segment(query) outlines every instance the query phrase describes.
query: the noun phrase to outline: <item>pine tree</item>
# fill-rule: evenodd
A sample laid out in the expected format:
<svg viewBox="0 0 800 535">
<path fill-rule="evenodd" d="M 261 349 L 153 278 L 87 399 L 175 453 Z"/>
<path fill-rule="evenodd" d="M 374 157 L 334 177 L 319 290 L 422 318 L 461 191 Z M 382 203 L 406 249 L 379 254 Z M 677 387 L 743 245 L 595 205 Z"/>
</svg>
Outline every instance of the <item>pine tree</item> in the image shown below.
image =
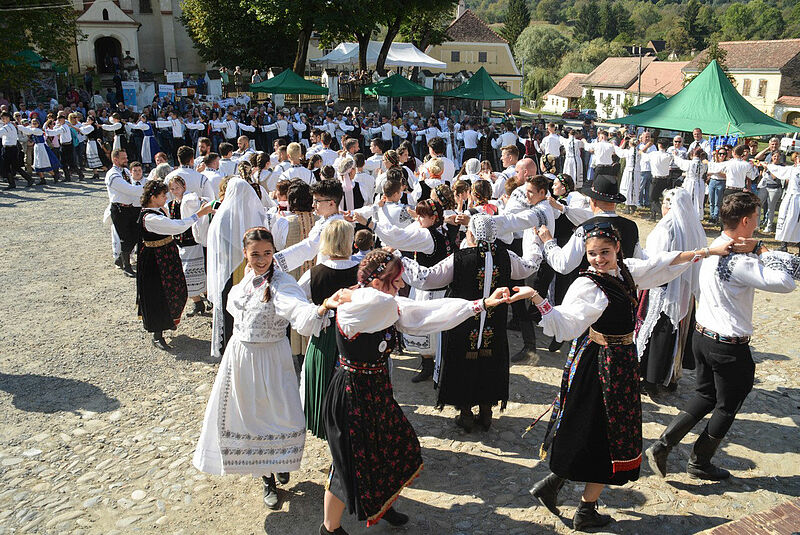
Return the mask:
<svg viewBox="0 0 800 535">
<path fill-rule="evenodd" d="M 600 30 L 602 33 L 602 37 L 608 41 L 613 40 L 617 35 L 617 23 L 616 14 L 610 2 L 606 1 L 600 9 Z"/>
<path fill-rule="evenodd" d="M 682 26 L 688 36 L 687 49 L 701 49 L 708 30 L 701 23 L 699 17 L 701 5 L 697 0 L 689 0 L 685 8 Z"/>
<path fill-rule="evenodd" d="M 589 0 L 589 2 L 581 7 L 578 13 L 574 28 L 574 35 L 577 41 L 589 41 L 601 36 L 600 27 L 598 23 L 600 14 L 600 10 L 596 0 Z"/>
<path fill-rule="evenodd" d="M 617 31 L 617 35 L 622 36 L 627 40 L 632 40 L 635 27 L 631 19 L 631 13 L 620 3 L 616 3 L 614 6 L 614 16 L 616 20 Z"/>
<path fill-rule="evenodd" d="M 510 0 L 508 6 L 506 13 L 504 27 L 502 33 L 504 37 L 512 48 L 516 42 L 517 39 L 524 29 L 528 27 L 531 18 L 529 9 L 526 0 Z"/>
</svg>

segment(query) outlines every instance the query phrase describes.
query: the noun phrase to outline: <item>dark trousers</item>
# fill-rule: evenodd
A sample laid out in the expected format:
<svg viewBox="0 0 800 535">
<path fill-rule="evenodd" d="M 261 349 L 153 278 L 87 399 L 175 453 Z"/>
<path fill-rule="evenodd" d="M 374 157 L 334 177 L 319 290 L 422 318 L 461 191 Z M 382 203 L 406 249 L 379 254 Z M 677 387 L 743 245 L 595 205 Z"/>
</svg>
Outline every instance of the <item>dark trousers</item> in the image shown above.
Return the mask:
<svg viewBox="0 0 800 535">
<path fill-rule="evenodd" d="M 670 187 L 670 180 L 668 176 L 653 176 L 650 186 L 649 195 L 652 215 L 655 219 L 661 216 L 661 204 L 663 192 Z"/>
<path fill-rule="evenodd" d="M 749 344 L 728 344 L 716 341 L 695 331 L 693 335 L 692 346 L 696 364 L 696 393 L 684 410 L 700 421 L 707 413 L 713 412 L 706 429 L 713 438 L 723 438 L 731 426 L 745 399 L 753 387 L 755 365 L 752 359 Z"/>
<path fill-rule="evenodd" d="M 19 151 L 16 145 L 10 146 L 2 146 L 2 156 L 0 159 L 0 176 L 8 180 L 9 185 L 15 185 L 15 177 L 17 173 L 28 181 L 31 177 L 19 164 Z"/>
<path fill-rule="evenodd" d="M 464 163 L 469 159 L 478 157 L 478 149 L 476 148 L 472 148 L 470 149 L 465 149 L 463 155 L 462 160 Z"/>
<path fill-rule="evenodd" d="M 138 219 L 141 209 L 140 207 L 127 206 L 112 202 L 110 210 L 111 218 L 120 240 L 122 253 L 130 253 L 139 240 L 140 230 Z"/>
<path fill-rule="evenodd" d="M 75 150 L 73 144 L 62 144 L 61 149 L 61 157 L 60 161 L 66 177 L 70 177 L 70 170 L 73 170 L 77 175 L 81 175 L 81 173 L 77 166 Z"/>
<path fill-rule="evenodd" d="M 512 314 L 513 319 L 520 321 L 528 321 L 528 311 L 526 303 L 527 300 L 521 300 L 511 304 Z M 508 248 L 519 256 L 522 257 L 522 238 L 516 238 Z M 525 280 L 511 280 L 512 286 L 520 286 L 525 284 Z"/>
</svg>

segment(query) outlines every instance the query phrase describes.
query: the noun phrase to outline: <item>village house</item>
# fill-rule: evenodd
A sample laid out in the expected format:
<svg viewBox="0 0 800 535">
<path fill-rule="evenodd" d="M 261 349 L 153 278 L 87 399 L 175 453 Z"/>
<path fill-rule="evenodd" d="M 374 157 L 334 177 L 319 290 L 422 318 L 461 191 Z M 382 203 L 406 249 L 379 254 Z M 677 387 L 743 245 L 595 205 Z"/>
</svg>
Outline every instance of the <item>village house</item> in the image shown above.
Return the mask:
<svg viewBox="0 0 800 535">
<path fill-rule="evenodd" d="M 574 109 L 578 107 L 577 101 L 582 95 L 582 91 L 581 82 L 589 75 L 582 73 L 568 73 L 545 95 L 542 110 L 550 113 L 561 114 L 569 109 Z"/>
</svg>

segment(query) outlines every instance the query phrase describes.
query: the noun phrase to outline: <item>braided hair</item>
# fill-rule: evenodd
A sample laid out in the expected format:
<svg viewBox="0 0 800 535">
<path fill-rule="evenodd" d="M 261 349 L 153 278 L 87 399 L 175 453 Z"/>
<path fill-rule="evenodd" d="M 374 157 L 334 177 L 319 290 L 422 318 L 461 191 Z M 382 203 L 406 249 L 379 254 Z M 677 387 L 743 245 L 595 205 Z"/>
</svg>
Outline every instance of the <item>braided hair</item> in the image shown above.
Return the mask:
<svg viewBox="0 0 800 535">
<path fill-rule="evenodd" d="M 377 249 L 370 252 L 364 257 L 359 265 L 357 277 L 358 287 L 365 287 L 370 285 L 372 281 L 377 279 L 381 282 L 382 290 L 386 290 L 392 281 L 401 273 L 403 269 L 401 259 L 381 249 Z"/>
<path fill-rule="evenodd" d="M 140 200 L 142 207 L 148 207 L 152 198 L 168 191 L 168 186 L 160 180 L 150 180 L 145 185 Z"/>
<path fill-rule="evenodd" d="M 246 250 L 248 245 L 254 242 L 267 241 L 272 245 L 274 252 L 275 248 L 274 239 L 271 233 L 264 227 L 255 227 L 246 231 L 243 238 L 243 246 Z M 265 275 L 267 282 L 262 300 L 263 302 L 267 302 L 271 299 L 270 287 L 275 269 L 275 263 L 273 260 Z"/>
<path fill-rule="evenodd" d="M 616 252 L 617 261 L 617 266 L 624 283 L 625 289 L 632 304 L 635 308 L 638 304 L 636 284 L 629 270 L 624 262 L 624 255 L 620 246 Z M 603 240 L 614 244 L 618 246 L 621 244 L 621 238 L 619 232 L 616 227 L 609 225 L 604 227 L 594 226 L 588 228 L 584 227 L 586 231 L 584 237 L 585 242 L 592 238 Z"/>
<path fill-rule="evenodd" d="M 434 200 L 439 202 L 444 210 L 454 210 L 456 207 L 455 197 L 452 189 L 445 184 L 440 184 L 435 187 L 431 193 L 431 195 Z"/>
</svg>

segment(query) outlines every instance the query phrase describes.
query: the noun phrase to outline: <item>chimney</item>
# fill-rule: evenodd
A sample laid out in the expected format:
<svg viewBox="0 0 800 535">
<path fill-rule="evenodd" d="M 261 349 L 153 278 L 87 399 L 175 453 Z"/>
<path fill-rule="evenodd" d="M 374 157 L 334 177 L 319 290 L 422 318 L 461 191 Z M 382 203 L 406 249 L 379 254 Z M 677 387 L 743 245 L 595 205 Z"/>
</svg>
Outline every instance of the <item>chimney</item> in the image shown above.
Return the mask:
<svg viewBox="0 0 800 535">
<path fill-rule="evenodd" d="M 465 1 L 463 0 L 459 0 L 457 7 L 456 14 L 456 20 L 464 14 L 466 10 Z"/>
</svg>

